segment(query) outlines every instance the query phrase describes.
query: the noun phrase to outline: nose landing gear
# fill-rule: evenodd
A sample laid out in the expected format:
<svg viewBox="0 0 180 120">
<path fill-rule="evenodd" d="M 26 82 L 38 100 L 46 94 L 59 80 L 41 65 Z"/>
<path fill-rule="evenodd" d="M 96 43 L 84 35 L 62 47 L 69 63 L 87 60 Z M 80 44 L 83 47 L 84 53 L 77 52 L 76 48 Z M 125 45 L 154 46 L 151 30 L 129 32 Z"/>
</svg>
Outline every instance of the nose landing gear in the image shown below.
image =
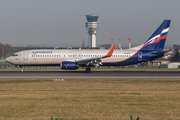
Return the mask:
<svg viewBox="0 0 180 120">
<path fill-rule="evenodd" d="M 24 72 L 24 69 L 23 68 L 19 71 Z"/>
</svg>

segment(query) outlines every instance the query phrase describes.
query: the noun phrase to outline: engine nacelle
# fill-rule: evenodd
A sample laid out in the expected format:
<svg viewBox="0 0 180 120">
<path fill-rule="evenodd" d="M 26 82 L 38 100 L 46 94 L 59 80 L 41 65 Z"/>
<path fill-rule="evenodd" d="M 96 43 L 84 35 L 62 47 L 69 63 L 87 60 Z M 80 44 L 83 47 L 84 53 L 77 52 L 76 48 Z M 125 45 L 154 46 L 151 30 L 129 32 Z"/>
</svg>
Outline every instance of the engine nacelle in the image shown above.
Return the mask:
<svg viewBox="0 0 180 120">
<path fill-rule="evenodd" d="M 78 69 L 79 67 L 76 62 L 64 61 L 62 62 L 61 62 L 60 66 L 61 64 L 61 69 L 66 69 L 69 70 L 67 69 L 75 70 L 73 69 Z"/>
</svg>

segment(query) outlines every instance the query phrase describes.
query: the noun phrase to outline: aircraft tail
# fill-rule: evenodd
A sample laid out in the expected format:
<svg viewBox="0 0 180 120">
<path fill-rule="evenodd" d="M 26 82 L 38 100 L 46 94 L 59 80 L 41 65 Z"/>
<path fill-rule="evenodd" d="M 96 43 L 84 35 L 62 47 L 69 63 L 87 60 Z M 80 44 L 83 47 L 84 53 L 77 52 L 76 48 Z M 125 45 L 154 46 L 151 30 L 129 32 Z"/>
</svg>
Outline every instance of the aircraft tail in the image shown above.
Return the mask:
<svg viewBox="0 0 180 120">
<path fill-rule="evenodd" d="M 158 51 L 156 52 L 160 51 L 163 51 L 164 47 L 168 32 L 171 20 L 164 20 L 163 22 L 151 36 L 144 44 L 142 47 L 143 50 L 152 51 Z"/>
</svg>

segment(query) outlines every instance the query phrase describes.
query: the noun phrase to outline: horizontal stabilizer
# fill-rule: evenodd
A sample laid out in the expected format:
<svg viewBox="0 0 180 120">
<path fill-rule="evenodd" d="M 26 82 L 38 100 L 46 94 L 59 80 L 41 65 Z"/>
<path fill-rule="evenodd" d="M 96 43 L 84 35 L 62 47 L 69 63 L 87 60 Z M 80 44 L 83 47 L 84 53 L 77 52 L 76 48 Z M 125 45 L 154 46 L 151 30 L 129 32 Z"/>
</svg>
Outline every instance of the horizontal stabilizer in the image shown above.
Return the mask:
<svg viewBox="0 0 180 120">
<path fill-rule="evenodd" d="M 157 52 L 153 52 L 152 54 L 162 54 L 172 50 L 173 49 L 167 49 L 169 50 L 165 50 Z"/>
</svg>

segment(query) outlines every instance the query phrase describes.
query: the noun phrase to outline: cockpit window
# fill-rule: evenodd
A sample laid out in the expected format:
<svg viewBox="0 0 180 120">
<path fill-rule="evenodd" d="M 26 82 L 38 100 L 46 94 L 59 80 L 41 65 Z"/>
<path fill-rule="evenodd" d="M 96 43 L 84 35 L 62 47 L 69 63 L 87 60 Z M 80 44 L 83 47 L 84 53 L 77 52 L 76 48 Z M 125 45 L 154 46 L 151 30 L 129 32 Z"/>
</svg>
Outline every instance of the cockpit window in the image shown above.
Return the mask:
<svg viewBox="0 0 180 120">
<path fill-rule="evenodd" d="M 18 56 L 18 54 L 13 54 L 13 56 Z"/>
</svg>

